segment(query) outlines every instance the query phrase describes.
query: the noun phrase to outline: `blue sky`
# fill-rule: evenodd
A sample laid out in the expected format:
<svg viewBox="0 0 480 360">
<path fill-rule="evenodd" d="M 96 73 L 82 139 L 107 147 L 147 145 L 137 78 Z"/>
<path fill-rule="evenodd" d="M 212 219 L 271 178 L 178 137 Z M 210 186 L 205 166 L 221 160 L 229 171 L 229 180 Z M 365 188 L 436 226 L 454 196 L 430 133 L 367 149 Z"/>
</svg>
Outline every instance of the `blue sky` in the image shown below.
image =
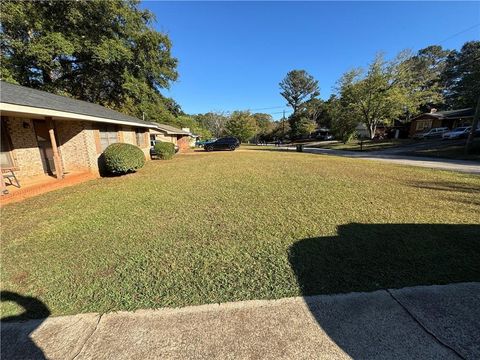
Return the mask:
<svg viewBox="0 0 480 360">
<path fill-rule="evenodd" d="M 480 23 L 480 2 L 259 2 L 162 2 L 145 1 L 141 4 L 157 16 L 156 29 L 168 34 L 173 43 L 173 55 L 179 59 L 179 79 L 165 95 L 173 97 L 187 113 L 202 113 L 210 111 L 231 111 L 239 109 L 269 109 L 257 111 L 270 113 L 277 119 L 283 109 L 287 109 L 284 99 L 280 96 L 278 84 L 290 69 L 305 69 L 319 81 L 322 99 L 328 98 L 335 83 L 342 73 L 353 67 L 364 66 L 381 50 L 389 58 L 406 48 L 417 50 L 430 45 L 439 44 L 446 48 L 460 48 L 465 41 L 480 39 L 480 25 L 458 35 L 458 33 Z"/>
</svg>

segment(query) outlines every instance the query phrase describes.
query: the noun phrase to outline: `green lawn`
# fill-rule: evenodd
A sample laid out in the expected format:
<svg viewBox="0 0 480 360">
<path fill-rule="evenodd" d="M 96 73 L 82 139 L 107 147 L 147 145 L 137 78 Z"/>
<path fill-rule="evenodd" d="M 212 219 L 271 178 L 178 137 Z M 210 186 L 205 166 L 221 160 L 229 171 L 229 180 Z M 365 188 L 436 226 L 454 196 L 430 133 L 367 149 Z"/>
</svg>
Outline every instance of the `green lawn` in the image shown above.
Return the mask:
<svg viewBox="0 0 480 360">
<path fill-rule="evenodd" d="M 471 175 L 392 165 L 351 159 L 291 152 L 256 151 L 245 149 L 234 152 L 199 153 L 177 156 L 172 161 L 151 161 L 138 173 L 116 178 L 103 178 L 6 206 L 2 209 L 1 266 L 2 289 L 37 298 L 48 306 L 53 315 L 160 307 L 353 291 L 368 291 L 381 288 L 480 280 L 480 177 Z M 20 309 L 8 301 L 1 304 L 2 316 L 18 313 Z"/>
</svg>

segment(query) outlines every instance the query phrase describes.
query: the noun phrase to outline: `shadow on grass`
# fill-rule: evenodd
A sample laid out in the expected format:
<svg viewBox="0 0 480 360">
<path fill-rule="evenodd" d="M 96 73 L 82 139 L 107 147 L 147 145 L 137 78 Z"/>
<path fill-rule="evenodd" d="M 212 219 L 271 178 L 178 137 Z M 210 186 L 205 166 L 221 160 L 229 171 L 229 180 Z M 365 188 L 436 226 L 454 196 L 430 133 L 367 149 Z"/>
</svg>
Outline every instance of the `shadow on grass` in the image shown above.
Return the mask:
<svg viewBox="0 0 480 360">
<path fill-rule="evenodd" d="M 480 186 L 467 185 L 462 183 L 452 182 L 447 181 L 429 182 L 417 182 L 419 181 L 410 183 L 411 186 L 418 188 L 434 190 L 449 191 L 455 192 L 476 193 L 480 193 Z"/>
<path fill-rule="evenodd" d="M 362 224 L 352 223 L 338 227 L 338 236 L 303 239 L 292 245 L 289 251 L 289 260 L 310 311 L 319 325 L 335 343 L 353 358 L 412 358 L 425 356 L 433 349 L 427 346 L 425 341 L 409 333 L 415 324 L 386 292 L 343 295 L 339 297 L 309 297 L 313 295 L 358 292 L 371 292 L 375 290 L 425 285 L 480 281 L 480 225 L 406 224 Z"/>
<path fill-rule="evenodd" d="M 290 247 L 289 259 L 298 281 L 304 295 L 311 295 L 333 293 L 343 293 L 355 291 L 369 291 L 388 288 L 396 288 L 419 285 L 444 284 L 455 282 L 480 281 L 480 225 L 407 224 L 351 224 L 339 226 L 337 236 L 303 239 Z"/>
<path fill-rule="evenodd" d="M 0 353 L 2 359 L 46 359 L 41 349 L 31 340 L 29 336 L 35 329 L 39 327 L 46 317 L 50 316 L 50 311 L 46 305 L 36 298 L 23 296 L 14 292 L 6 291 L 0 291 L 0 297 L 2 302 L 7 301 L 14 302 L 24 309 L 24 313 L 14 316 L 3 317 L 0 322 L 1 326 L 1 349 Z M 21 324 L 17 323 L 26 320 L 32 320 Z"/>
</svg>

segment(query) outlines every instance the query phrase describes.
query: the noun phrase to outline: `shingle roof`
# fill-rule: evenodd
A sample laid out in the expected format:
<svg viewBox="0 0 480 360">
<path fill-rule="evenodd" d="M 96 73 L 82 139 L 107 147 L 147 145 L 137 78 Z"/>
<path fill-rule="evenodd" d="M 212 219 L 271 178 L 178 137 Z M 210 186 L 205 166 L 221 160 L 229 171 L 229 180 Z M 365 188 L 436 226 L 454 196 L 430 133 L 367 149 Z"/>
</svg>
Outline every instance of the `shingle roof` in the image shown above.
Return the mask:
<svg viewBox="0 0 480 360">
<path fill-rule="evenodd" d="M 190 135 L 192 134 L 188 132 L 177 128 L 170 125 L 162 124 L 154 122 L 149 123 L 151 124 L 159 129 L 164 131 L 168 134 L 188 135 Z"/>
<path fill-rule="evenodd" d="M 46 109 L 72 113 L 91 116 L 130 123 L 133 125 L 150 125 L 150 123 L 136 118 L 104 107 L 99 105 L 87 102 L 53 94 L 46 92 L 18 85 L 0 81 L 0 102 L 17 105 L 27 106 Z"/>
<path fill-rule="evenodd" d="M 425 113 L 415 117 L 412 120 L 418 119 L 422 117 L 431 117 L 441 119 L 452 119 L 469 117 L 473 117 L 474 115 L 474 109 L 472 108 L 466 108 L 462 109 L 443 111 L 439 111 L 432 113 Z"/>
</svg>

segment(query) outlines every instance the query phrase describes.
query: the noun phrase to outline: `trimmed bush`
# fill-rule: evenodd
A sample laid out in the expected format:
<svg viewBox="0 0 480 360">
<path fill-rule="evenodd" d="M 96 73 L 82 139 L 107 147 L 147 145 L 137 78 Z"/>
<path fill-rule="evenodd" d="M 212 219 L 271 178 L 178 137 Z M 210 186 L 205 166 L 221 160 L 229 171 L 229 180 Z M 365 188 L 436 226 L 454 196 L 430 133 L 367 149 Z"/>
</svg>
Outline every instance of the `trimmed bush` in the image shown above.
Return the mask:
<svg viewBox="0 0 480 360">
<path fill-rule="evenodd" d="M 145 156 L 142 150 L 138 147 L 134 145 L 125 143 L 115 143 L 108 146 L 103 153 L 105 167 L 108 172 L 112 174 L 124 174 L 136 171 L 144 166 L 145 162 Z"/>
<path fill-rule="evenodd" d="M 154 151 L 155 153 L 160 159 L 165 160 L 171 159 L 174 156 L 175 152 L 175 147 L 173 143 L 165 142 L 157 142 L 154 147 Z"/>
</svg>

